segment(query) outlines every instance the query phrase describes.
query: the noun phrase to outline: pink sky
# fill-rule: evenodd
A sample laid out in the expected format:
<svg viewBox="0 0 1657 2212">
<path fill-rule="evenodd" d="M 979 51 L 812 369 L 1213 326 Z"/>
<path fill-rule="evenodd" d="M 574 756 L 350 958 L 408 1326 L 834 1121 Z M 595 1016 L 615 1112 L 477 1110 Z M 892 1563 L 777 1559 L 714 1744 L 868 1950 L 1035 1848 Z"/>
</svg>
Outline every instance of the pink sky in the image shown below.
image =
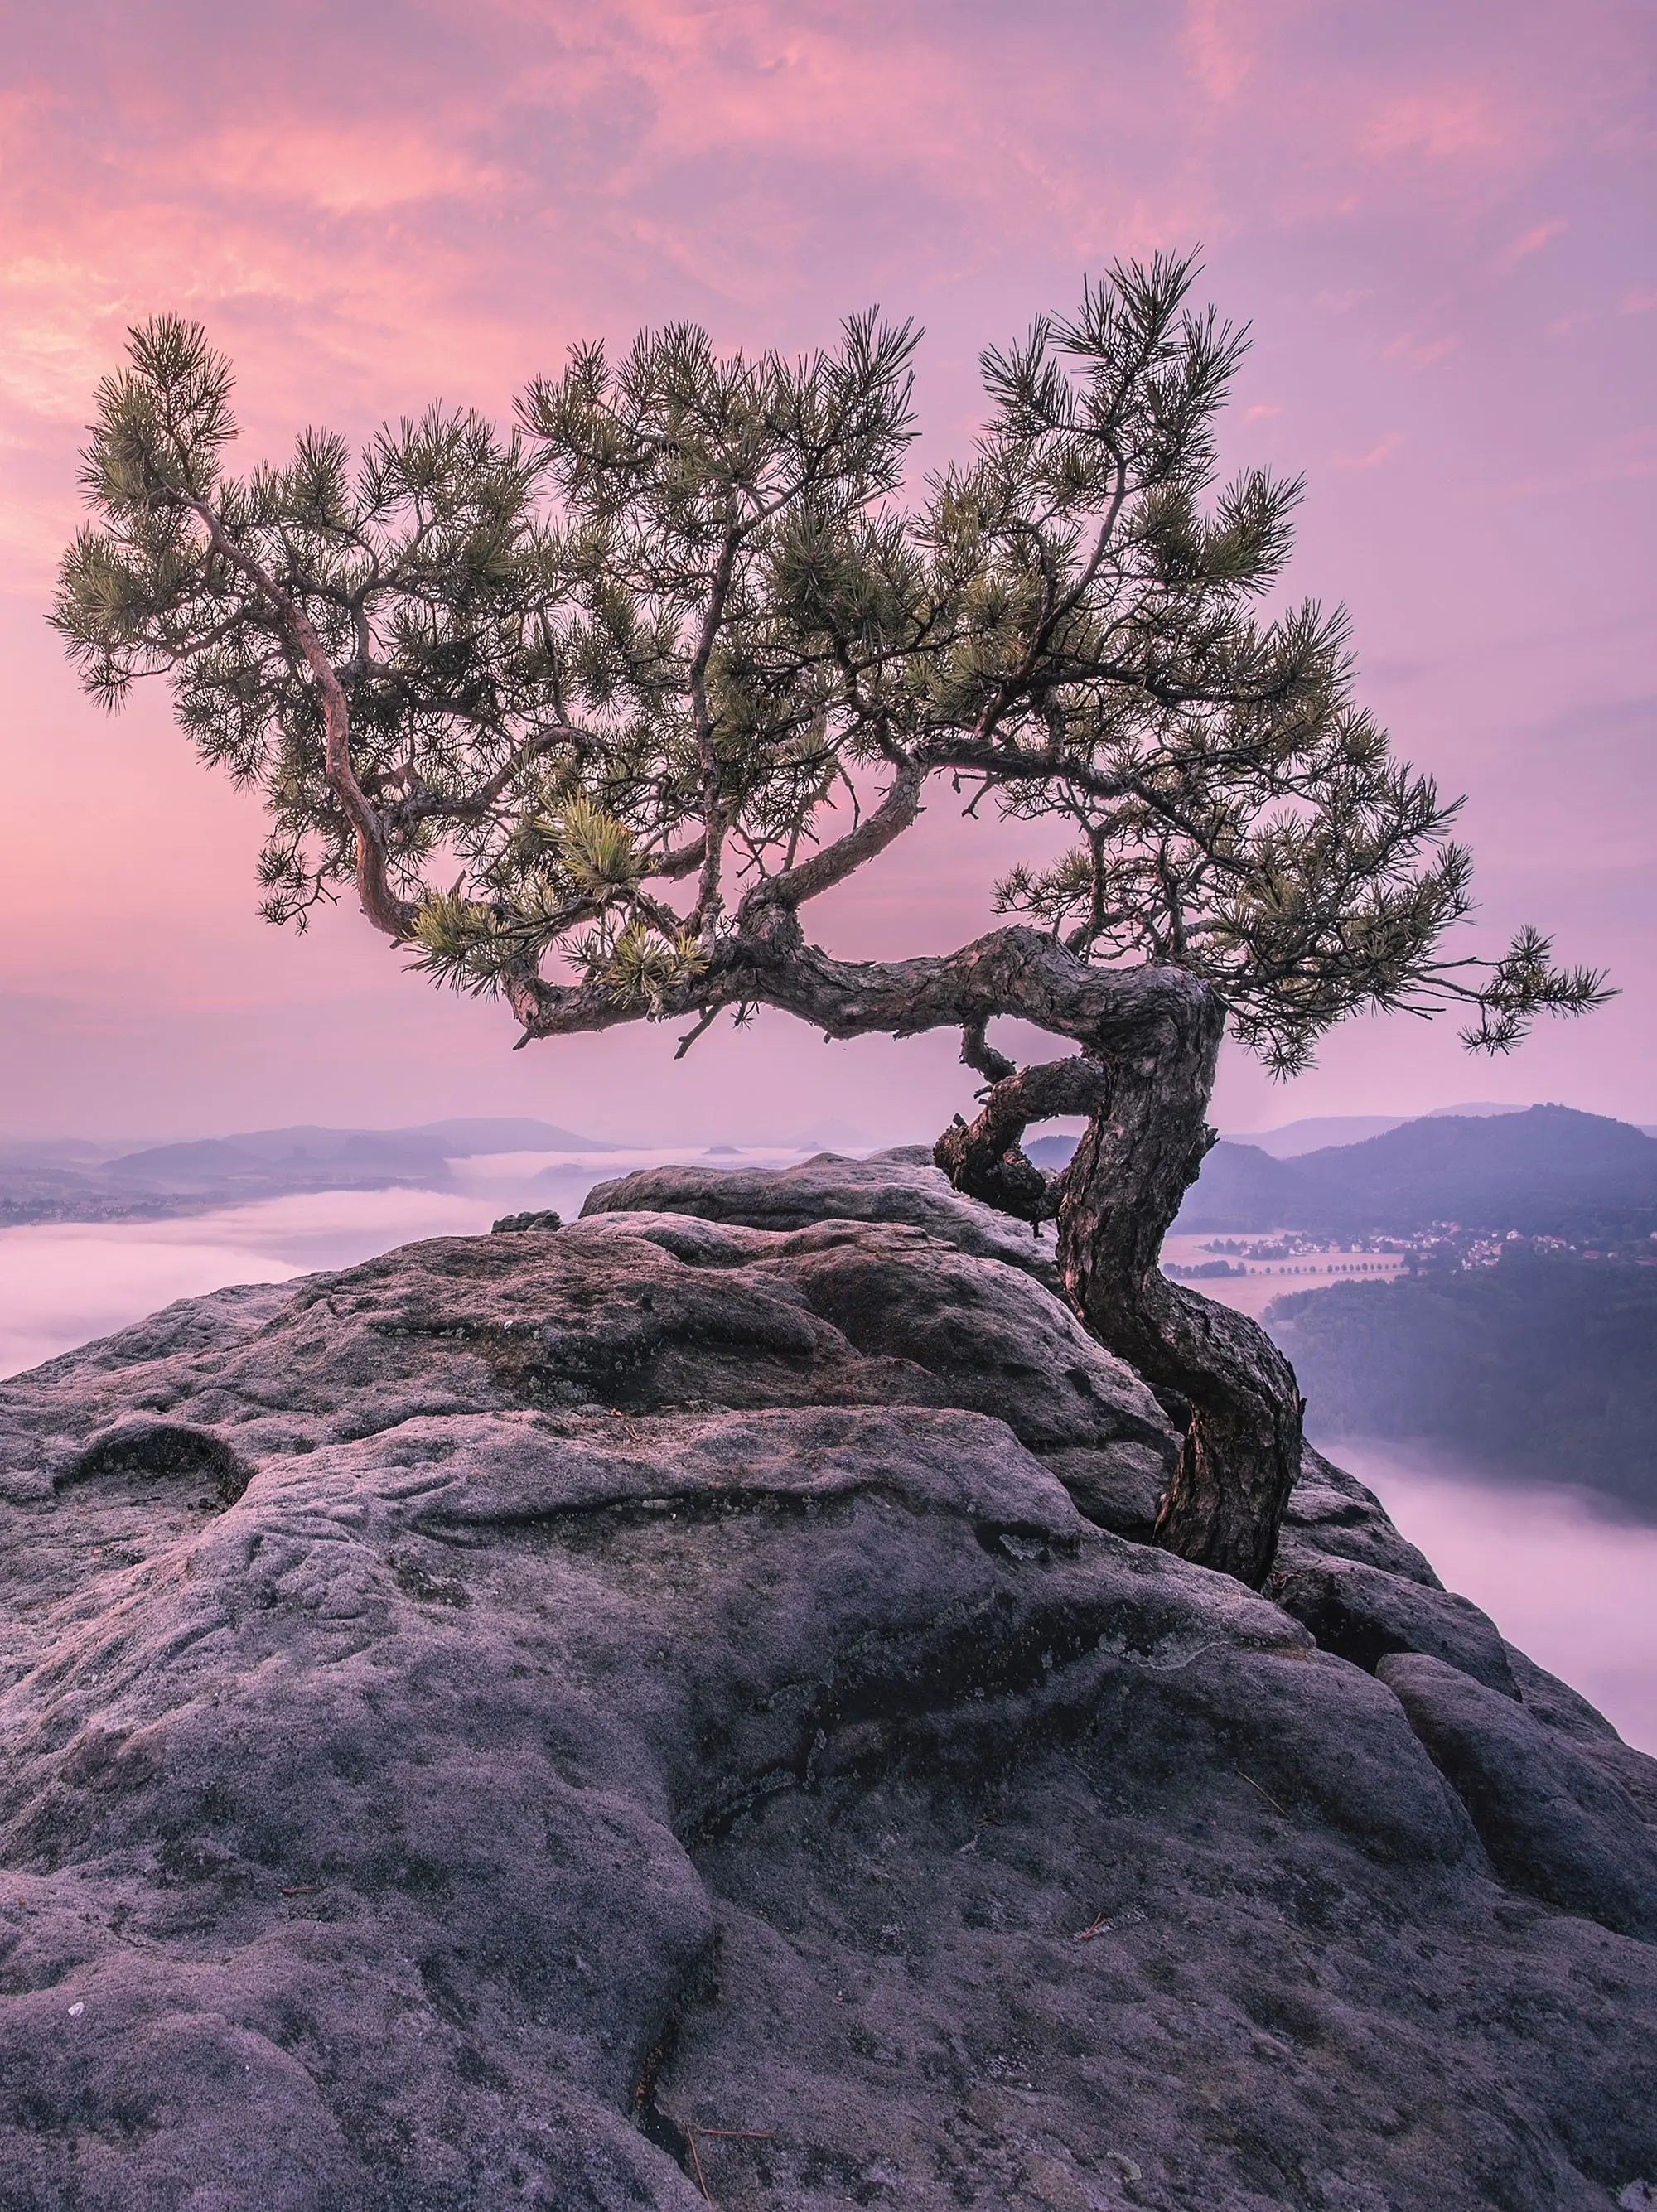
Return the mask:
<svg viewBox="0 0 1657 2212">
<path fill-rule="evenodd" d="M 76 520 L 73 465 L 92 391 L 134 318 L 179 307 L 237 360 L 246 453 L 282 449 L 305 420 L 357 434 L 439 393 L 498 412 L 574 338 L 692 315 L 725 344 L 810 346 L 870 301 L 926 323 L 920 394 L 929 459 L 963 447 L 975 419 L 975 357 L 1122 253 L 1203 244 L 1211 295 L 1257 332 L 1230 431 L 1229 458 L 1306 471 L 1310 489 L 1296 583 L 1354 611 L 1369 697 L 1406 752 L 1466 792 L 1489 938 L 1534 918 L 1571 959 L 1605 960 L 1626 995 L 1586 1024 L 1546 1029 L 1511 1063 L 1469 1064 L 1448 1025 L 1360 1021 L 1329 1041 L 1318 1071 L 1283 1091 L 1234 1054 L 1223 1074 L 1219 1118 L 1243 1128 L 1308 1113 L 1418 1109 L 1459 1097 L 1546 1098 L 1655 1120 L 1652 641 L 1654 65 L 1657 19 L 1647 0 L 1056 0 L 676 5 L 659 0 L 487 0 L 230 9 L 200 0 L 11 3 L 0 49 L 0 1130 L 150 1135 L 298 1119 L 396 1121 L 463 1111 L 530 1111 L 616 1137 L 763 1137 L 840 1118 L 878 1138 L 929 1135 L 966 1096 L 949 1039 L 831 1047 L 781 1021 L 711 1036 L 677 1069 L 659 1030 L 509 1051 L 510 1024 L 410 980 L 354 913 L 298 939 L 256 919 L 254 808 L 197 767 L 159 690 L 109 724 L 78 693 L 42 620 L 57 554 Z M 838 950 L 939 950 L 976 932 L 1017 832 L 962 830 L 938 805 L 920 835 L 816 922 Z"/>
</svg>

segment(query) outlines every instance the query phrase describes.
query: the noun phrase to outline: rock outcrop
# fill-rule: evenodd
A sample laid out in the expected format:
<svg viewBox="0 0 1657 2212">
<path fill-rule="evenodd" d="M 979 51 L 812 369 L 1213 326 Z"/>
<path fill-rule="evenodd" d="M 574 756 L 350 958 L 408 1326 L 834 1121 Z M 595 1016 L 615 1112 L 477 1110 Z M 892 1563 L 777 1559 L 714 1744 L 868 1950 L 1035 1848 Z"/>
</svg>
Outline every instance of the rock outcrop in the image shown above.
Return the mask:
<svg viewBox="0 0 1657 2212">
<path fill-rule="evenodd" d="M 1650 1763 L 1448 1592 L 1358 1483 L 1310 1455 L 1273 1592 L 1259 1596 L 1141 1542 L 1176 1440 L 1144 1383 L 1090 1342 L 1051 1293 L 1048 1254 L 906 1157 L 775 1176 L 664 1170 L 596 1193 L 578 1224 L 415 1246 L 342 1273 L 190 1302 L 1 1388 L 0 2203 L 7 2212 L 840 2211 L 846 2205 L 1162 2212 L 1589 2212 L 1657 2183 L 1657 1948 L 1653 1948 Z"/>
<path fill-rule="evenodd" d="M 1044 1237 L 1029 1224 L 997 1212 L 956 1192 L 932 1165 L 930 1147 L 900 1147 L 864 1160 L 822 1153 L 785 1170 L 726 1170 L 702 1165 L 677 1165 L 639 1171 L 594 1188 L 584 1206 L 584 1218 L 607 1212 L 656 1211 L 777 1231 L 794 1231 L 831 1218 L 922 1228 L 931 1237 L 974 1257 L 1000 1259 L 1056 1290 L 1059 1279 L 1052 1231 Z"/>
</svg>

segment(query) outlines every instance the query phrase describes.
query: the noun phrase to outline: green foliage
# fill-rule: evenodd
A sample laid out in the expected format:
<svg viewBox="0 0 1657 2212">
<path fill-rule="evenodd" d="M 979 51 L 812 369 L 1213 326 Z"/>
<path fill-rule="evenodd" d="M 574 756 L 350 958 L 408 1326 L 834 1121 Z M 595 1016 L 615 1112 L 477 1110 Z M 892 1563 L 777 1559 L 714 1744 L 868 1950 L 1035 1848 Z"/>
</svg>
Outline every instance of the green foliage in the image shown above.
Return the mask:
<svg viewBox="0 0 1657 2212">
<path fill-rule="evenodd" d="M 1518 932 L 1507 952 L 1491 966 L 1474 997 L 1478 1019 L 1460 1034 L 1470 1048 L 1506 1052 L 1522 1040 L 1537 1011 L 1571 1013 L 1588 1010 L 1608 997 L 1601 974 L 1581 966 L 1557 970 L 1551 963 L 1551 941 L 1527 926 Z"/>
<path fill-rule="evenodd" d="M 641 864 L 629 827 L 579 793 L 566 805 L 549 841 L 574 884 L 590 896 L 601 899 L 630 891 L 640 878 Z"/>
<path fill-rule="evenodd" d="M 1089 286 L 1073 319 L 1041 319 L 1021 343 L 983 356 L 988 416 L 970 461 L 906 489 L 914 331 L 865 315 L 809 359 L 716 355 L 705 331 L 683 325 L 642 335 L 618 361 L 594 344 L 525 392 L 512 432 L 441 408 L 382 429 L 355 460 L 337 437 L 307 430 L 287 464 L 229 477 L 231 372 L 196 328 L 167 318 L 133 332 L 126 368 L 102 385 L 82 478 L 94 520 L 64 556 L 54 618 L 92 694 L 114 707 L 139 677 L 163 672 L 203 759 L 261 792 L 271 827 L 260 871 L 267 915 L 300 922 L 358 870 L 366 804 L 417 961 L 459 988 L 495 992 L 556 964 L 591 988 L 595 1012 L 661 1012 L 740 939 L 746 915 L 882 785 L 931 777 L 1071 840 L 1052 867 L 1012 869 L 995 896 L 1093 963 L 1177 962 L 1223 992 L 1237 1035 L 1282 1071 L 1302 1066 L 1322 1031 L 1361 1006 L 1472 1005 L 1471 1042 L 1505 1049 L 1539 1010 L 1579 1011 L 1604 994 L 1596 974 L 1553 969 L 1546 941 L 1527 933 L 1496 964 L 1442 958 L 1444 933 L 1471 910 L 1468 855 L 1446 835 L 1457 807 L 1403 763 L 1356 701 L 1345 617 L 1310 605 L 1266 611 L 1290 556 L 1300 484 L 1257 471 L 1220 483 L 1215 435 L 1246 338 L 1189 301 L 1193 264 L 1162 257 Z M 310 634 L 347 704 L 357 802 L 331 762 Z"/>
<path fill-rule="evenodd" d="M 638 1006 L 659 1018 L 667 993 L 695 974 L 703 962 L 696 940 L 682 932 L 669 933 L 649 922 L 635 919 L 613 935 L 598 932 L 581 947 L 584 962 L 592 977 L 625 1004 Z"/>
</svg>

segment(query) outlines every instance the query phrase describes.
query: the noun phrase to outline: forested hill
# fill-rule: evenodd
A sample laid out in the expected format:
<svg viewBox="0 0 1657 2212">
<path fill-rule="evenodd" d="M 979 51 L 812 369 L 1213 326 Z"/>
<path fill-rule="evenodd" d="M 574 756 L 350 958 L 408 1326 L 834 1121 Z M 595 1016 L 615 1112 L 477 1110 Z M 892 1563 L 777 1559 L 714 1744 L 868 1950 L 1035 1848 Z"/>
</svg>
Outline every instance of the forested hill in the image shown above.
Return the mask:
<svg viewBox="0 0 1657 2212">
<path fill-rule="evenodd" d="M 1387 1284 L 1345 1284 L 1282 1297 L 1267 1310 L 1267 1326 L 1293 1361 L 1308 1403 L 1310 1432 L 1325 1442 L 1345 1433 L 1428 1439 L 1507 1471 L 1590 1486 L 1657 1516 L 1657 1267 L 1514 1249 L 1495 1267 L 1440 1273 Z"/>
<path fill-rule="evenodd" d="M 1340 1236 L 1370 1234 L 1411 1235 L 1447 1220 L 1476 1230 L 1585 1239 L 1642 1235 L 1657 1227 L 1657 1142 L 1630 1124 L 1551 1104 L 1500 1117 L 1423 1119 L 1361 1142 L 1278 1160 L 1255 1146 L 1222 1141 L 1210 1154 L 1178 1219 L 1181 1231 L 1245 1231 L 1289 1227 Z"/>
</svg>

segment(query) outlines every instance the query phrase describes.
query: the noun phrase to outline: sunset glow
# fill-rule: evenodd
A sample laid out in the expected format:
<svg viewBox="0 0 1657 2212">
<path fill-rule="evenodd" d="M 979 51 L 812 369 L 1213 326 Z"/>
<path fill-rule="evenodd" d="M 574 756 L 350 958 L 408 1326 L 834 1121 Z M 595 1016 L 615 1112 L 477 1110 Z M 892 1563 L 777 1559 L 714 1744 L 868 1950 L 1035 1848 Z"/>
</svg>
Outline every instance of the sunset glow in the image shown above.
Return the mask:
<svg viewBox="0 0 1657 2212">
<path fill-rule="evenodd" d="M 976 358 L 1123 254 L 1202 244 L 1211 296 L 1255 331 L 1227 456 L 1308 476 L 1296 590 L 1351 605 L 1370 700 L 1405 752 L 1468 793 L 1488 939 L 1534 919 L 1569 958 L 1605 962 L 1624 995 L 1587 1024 L 1545 1029 L 1509 1065 L 1468 1065 L 1449 1025 L 1356 1022 L 1287 1093 L 1235 1058 L 1218 1101 L 1232 1128 L 1321 1112 L 1419 1109 L 1462 1097 L 1544 1098 L 1651 1121 L 1652 984 L 1651 354 L 1657 311 L 1650 234 L 1652 13 L 1632 2 L 1313 7 L 1308 0 L 1188 0 L 1187 6 L 662 4 L 656 0 L 212 9 L 195 0 L 124 9 L 11 9 L 0 89 L 0 623 L 7 666 L 0 861 L 7 1129 L 160 1133 L 302 1119 L 399 1121 L 451 1111 L 537 1111 L 609 1136 L 768 1137 L 841 1115 L 879 1138 L 929 1134 L 967 1095 L 950 1040 L 832 1048 L 777 1019 L 747 1038 L 717 1031 L 680 1067 L 654 1030 L 511 1053 L 501 1012 L 437 997 L 347 912 L 299 939 L 257 920 L 255 807 L 197 766 L 157 687 L 112 724 L 81 696 L 43 619 L 57 556 L 78 521 L 75 460 L 97 380 L 117 362 L 127 324 L 167 308 L 199 318 L 237 364 L 245 465 L 314 421 L 357 437 L 439 395 L 497 414 L 574 340 L 691 316 L 725 346 L 809 348 L 871 301 L 926 325 L 919 387 L 925 465 L 963 450 L 976 417 Z M 941 950 L 985 925 L 990 885 L 1023 832 L 958 824 L 941 802 L 898 859 L 813 914 L 824 940 L 849 951 Z"/>
</svg>

